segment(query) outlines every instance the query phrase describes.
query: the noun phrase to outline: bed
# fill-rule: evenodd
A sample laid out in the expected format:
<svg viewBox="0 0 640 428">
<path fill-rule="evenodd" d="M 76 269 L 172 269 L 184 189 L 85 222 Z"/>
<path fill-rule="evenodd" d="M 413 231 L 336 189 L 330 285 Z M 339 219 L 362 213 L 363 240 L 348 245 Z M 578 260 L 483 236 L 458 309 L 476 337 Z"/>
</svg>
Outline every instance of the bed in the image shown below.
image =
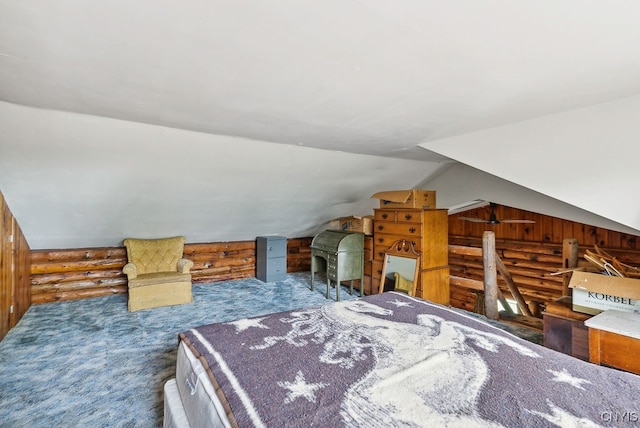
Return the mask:
<svg viewBox="0 0 640 428">
<path fill-rule="evenodd" d="M 165 384 L 165 427 L 200 426 L 242 427 L 435 426 L 603 426 L 639 424 L 640 376 L 588 363 L 523 340 L 468 314 L 398 292 L 386 292 L 357 299 L 306 309 L 277 313 L 225 323 L 206 325 L 180 333 L 176 377 Z"/>
</svg>

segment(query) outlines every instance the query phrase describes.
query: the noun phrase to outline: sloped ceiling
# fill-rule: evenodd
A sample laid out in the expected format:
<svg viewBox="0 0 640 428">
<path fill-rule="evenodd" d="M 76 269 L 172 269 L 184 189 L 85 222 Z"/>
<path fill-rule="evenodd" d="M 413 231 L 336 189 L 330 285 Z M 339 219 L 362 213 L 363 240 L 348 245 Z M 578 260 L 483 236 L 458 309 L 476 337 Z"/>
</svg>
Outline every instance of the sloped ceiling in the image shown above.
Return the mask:
<svg viewBox="0 0 640 428">
<path fill-rule="evenodd" d="M 452 178 L 451 170 L 445 174 L 449 179 L 440 182 L 442 194 L 459 198 L 473 188 L 477 190 L 476 199 L 482 194 L 492 194 L 491 200 L 497 202 L 506 197 L 509 205 L 529 210 L 637 235 L 640 228 L 640 198 L 633 197 L 640 181 L 640 171 L 637 166 L 640 158 L 640 146 L 637 142 L 640 135 L 640 95 L 489 129 L 470 134 L 424 143 L 425 147 L 433 148 L 477 169 L 491 172 L 513 186 L 510 190 L 493 180 L 488 181 L 469 171 L 453 173 L 460 176 Z M 470 151 L 471 146 L 482 147 L 482 151 Z M 459 179 L 467 176 L 466 185 Z M 540 194 L 546 195 L 546 200 L 540 200 Z M 603 222 L 604 218 L 609 220 L 608 227 Z M 433 180 L 430 185 L 437 185 Z"/>
<path fill-rule="evenodd" d="M 262 233 L 280 233 L 291 237 L 309 235 L 333 216 L 367 213 L 375 203 L 368 198 L 374 191 L 428 184 L 444 165 L 461 162 L 618 224 L 622 229 L 640 230 L 639 214 L 617 215 L 624 209 L 637 209 L 609 199 L 599 206 L 560 170 L 549 171 L 559 179 L 540 181 L 532 169 L 545 170 L 551 147 L 531 138 L 518 138 L 530 128 L 512 128 L 499 138 L 499 147 L 486 146 L 493 136 L 487 132 L 527 122 L 547 129 L 546 135 L 577 124 L 567 113 L 640 95 L 640 3 L 633 1 L 413 1 L 366 0 L 292 1 L 114 1 L 98 3 L 75 0 L 49 2 L 0 0 L 0 187 L 33 248 L 55 248 L 118 244 L 124 236 L 184 233 L 190 241 L 247 239 Z M 580 154 L 579 133 L 552 140 Z M 558 117 L 565 127 L 530 120 Z M 636 130 L 625 126 L 623 149 Z M 611 179 L 638 180 L 635 171 L 623 177 L 614 174 Z M 523 148 L 532 155 L 526 159 L 511 156 Z M 435 189 L 447 200 L 456 189 Z M 502 193 L 500 203 L 510 204 L 509 192 Z M 609 180 L 608 170 L 597 170 L 599 178 Z M 599 143 L 591 138 L 588 149 Z"/>
</svg>

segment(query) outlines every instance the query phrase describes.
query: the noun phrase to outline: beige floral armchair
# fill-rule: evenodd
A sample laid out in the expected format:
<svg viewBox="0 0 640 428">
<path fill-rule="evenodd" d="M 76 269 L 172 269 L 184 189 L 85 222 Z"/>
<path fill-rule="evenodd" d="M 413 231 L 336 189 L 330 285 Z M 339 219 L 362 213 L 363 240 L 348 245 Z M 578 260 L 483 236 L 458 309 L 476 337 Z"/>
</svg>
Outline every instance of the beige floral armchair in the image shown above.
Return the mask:
<svg viewBox="0 0 640 428">
<path fill-rule="evenodd" d="M 170 238 L 152 239 L 138 239 L 128 238 L 123 241 L 127 251 L 128 263 L 124 266 L 123 271 L 128 277 L 128 307 L 129 311 L 134 311 L 156 307 L 189 303 L 193 302 L 192 291 L 192 281 L 190 272 L 193 262 L 183 258 L 185 237 L 179 236 Z"/>
</svg>

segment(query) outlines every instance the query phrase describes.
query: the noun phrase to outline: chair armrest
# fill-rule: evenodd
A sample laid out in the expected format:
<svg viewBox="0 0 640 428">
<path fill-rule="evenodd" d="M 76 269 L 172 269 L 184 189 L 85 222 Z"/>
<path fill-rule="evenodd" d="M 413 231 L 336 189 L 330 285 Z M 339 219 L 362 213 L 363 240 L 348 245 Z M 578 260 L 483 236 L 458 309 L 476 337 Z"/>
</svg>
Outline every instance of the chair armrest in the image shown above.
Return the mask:
<svg viewBox="0 0 640 428">
<path fill-rule="evenodd" d="M 193 261 L 186 259 L 179 259 L 178 262 L 178 272 L 183 274 L 190 273 L 190 269 L 193 267 L 194 263 Z"/>
<path fill-rule="evenodd" d="M 129 281 L 130 280 L 135 279 L 137 276 L 137 269 L 134 263 L 127 263 L 123 268 L 123 272 L 127 275 Z"/>
</svg>

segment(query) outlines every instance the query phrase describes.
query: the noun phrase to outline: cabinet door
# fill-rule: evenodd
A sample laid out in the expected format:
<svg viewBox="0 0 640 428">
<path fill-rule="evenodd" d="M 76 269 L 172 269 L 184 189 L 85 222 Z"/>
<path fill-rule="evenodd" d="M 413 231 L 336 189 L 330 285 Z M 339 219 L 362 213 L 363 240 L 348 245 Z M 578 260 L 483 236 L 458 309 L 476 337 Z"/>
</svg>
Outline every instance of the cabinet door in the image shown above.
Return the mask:
<svg viewBox="0 0 640 428">
<path fill-rule="evenodd" d="M 446 210 L 426 210 L 423 214 L 423 229 L 422 244 L 420 249 L 421 255 L 421 264 L 424 269 L 448 265 L 448 215 Z"/>
<path fill-rule="evenodd" d="M 446 305 L 450 304 L 449 267 L 442 267 L 429 270 L 424 270 L 420 272 L 418 287 L 417 296 L 430 301 Z"/>
</svg>

